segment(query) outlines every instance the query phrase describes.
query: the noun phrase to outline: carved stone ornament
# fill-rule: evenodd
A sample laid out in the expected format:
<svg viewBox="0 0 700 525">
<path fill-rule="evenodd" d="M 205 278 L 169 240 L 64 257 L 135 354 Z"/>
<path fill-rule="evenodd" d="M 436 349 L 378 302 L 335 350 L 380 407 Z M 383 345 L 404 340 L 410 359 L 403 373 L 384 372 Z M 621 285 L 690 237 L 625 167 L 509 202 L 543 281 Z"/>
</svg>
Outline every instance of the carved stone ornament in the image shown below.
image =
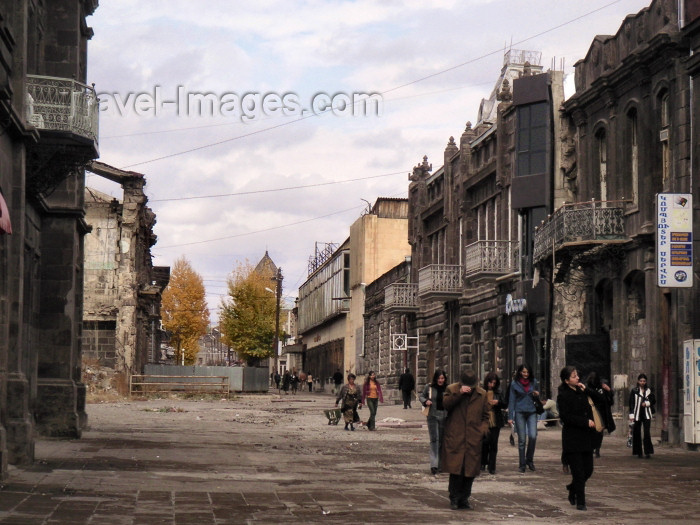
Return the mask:
<svg viewBox="0 0 700 525">
<path fill-rule="evenodd" d="M 510 86 L 510 81 L 506 78 L 503 82 L 501 86 L 501 90 L 499 92 L 497 96 L 497 100 L 501 102 L 512 102 L 513 96 Z"/>
</svg>

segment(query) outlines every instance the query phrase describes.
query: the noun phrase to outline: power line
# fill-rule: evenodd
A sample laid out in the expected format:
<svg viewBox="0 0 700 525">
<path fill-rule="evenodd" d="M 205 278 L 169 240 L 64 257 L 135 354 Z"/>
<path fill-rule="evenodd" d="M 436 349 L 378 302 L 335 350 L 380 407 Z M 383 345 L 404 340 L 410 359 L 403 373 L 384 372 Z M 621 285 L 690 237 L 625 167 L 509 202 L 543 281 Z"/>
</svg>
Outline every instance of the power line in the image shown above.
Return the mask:
<svg viewBox="0 0 700 525">
<path fill-rule="evenodd" d="M 359 181 L 407 173 L 403 171 L 383 174 L 344 180 L 310 184 L 287 187 L 262 190 L 257 190 L 220 194 L 171 198 L 150 200 L 150 202 L 163 202 L 189 200 L 212 198 L 247 195 L 267 193 L 301 189 L 324 186 Z"/>
<path fill-rule="evenodd" d="M 122 169 L 130 168 L 187 154 L 245 138 L 290 125 L 307 119 L 325 114 L 333 110 L 338 108 L 334 106 L 330 106 L 319 112 L 310 112 L 309 114 L 290 121 L 283 122 L 279 124 L 226 139 L 166 155 L 152 159 L 136 163 L 122 167 Z M 504 52 L 502 48 L 495 50 L 453 66 L 395 87 L 391 88 L 379 93 L 380 95 L 384 95 L 438 76 L 457 69 L 498 53 Z M 607 8 L 622 1 L 623 0 L 615 0 L 607 4 L 570 20 L 535 34 L 511 44 L 511 46 L 521 44 L 566 26 Z"/>
<path fill-rule="evenodd" d="M 187 246 L 212 242 L 229 239 L 271 231 L 314 221 L 360 208 L 364 208 L 364 204 L 363 206 L 357 206 L 334 212 L 321 216 L 281 225 L 254 231 L 227 236 L 205 240 L 197 241 L 186 243 L 164 246 L 159 247 L 162 249 Z"/>
</svg>

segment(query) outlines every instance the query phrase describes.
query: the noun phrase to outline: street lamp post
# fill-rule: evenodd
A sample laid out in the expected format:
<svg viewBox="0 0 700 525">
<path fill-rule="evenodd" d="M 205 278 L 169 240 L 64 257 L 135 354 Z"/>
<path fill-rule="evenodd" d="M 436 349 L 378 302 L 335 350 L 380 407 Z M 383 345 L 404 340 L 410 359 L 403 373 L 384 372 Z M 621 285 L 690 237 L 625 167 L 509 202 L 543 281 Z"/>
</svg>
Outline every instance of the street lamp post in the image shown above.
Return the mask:
<svg viewBox="0 0 700 525">
<path fill-rule="evenodd" d="M 278 363 L 279 341 L 280 308 L 282 289 L 282 285 L 283 277 L 281 268 L 278 268 L 276 276 L 270 279 L 276 282 L 275 292 L 276 298 L 275 325 L 275 329 L 273 347 L 273 358 L 274 372 L 278 372 Z"/>
</svg>

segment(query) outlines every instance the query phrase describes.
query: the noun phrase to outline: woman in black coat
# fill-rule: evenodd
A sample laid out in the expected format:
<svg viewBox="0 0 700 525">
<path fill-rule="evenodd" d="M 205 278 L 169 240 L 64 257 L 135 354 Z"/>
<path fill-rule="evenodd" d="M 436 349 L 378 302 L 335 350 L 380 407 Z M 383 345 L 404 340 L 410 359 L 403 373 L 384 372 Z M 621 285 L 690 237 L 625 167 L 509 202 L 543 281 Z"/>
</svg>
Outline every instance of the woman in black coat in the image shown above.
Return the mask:
<svg viewBox="0 0 700 525">
<path fill-rule="evenodd" d="M 572 482 L 566 487 L 569 491 L 568 498 L 570 503 L 577 506 L 577 510 L 587 510 L 585 498 L 585 486 L 587 479 L 593 474 L 593 446 L 596 432 L 596 426 L 591 405 L 603 401 L 602 396 L 579 382 L 579 376 L 574 366 L 566 366 L 561 370 L 560 377 L 562 382 L 559 387 L 557 401 L 561 421 L 563 425 L 562 434 L 563 457 L 572 475 Z"/>
</svg>

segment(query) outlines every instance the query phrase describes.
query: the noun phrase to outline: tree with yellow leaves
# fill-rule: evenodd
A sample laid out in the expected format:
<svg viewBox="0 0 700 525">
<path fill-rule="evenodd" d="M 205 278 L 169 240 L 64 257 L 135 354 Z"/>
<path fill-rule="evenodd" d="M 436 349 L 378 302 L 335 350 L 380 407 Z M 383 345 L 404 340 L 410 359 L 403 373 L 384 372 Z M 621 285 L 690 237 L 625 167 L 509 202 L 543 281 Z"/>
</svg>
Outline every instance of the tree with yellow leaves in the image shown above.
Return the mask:
<svg viewBox="0 0 700 525">
<path fill-rule="evenodd" d="M 273 355 L 272 350 L 275 328 L 276 295 L 265 289 L 272 285 L 270 276 L 264 273 L 257 272 L 248 262 L 238 264 L 228 279 L 228 298 L 222 301 L 220 320 L 220 326 L 225 344 L 233 347 L 240 357 L 250 364 Z"/>
<path fill-rule="evenodd" d="M 176 363 L 190 365 L 194 363 L 198 352 L 198 339 L 205 334 L 209 323 L 209 313 L 205 298 L 205 289 L 202 278 L 192 267 L 188 260 L 183 256 L 175 261 L 172 270 L 169 283 L 162 296 L 162 305 L 161 309 L 164 328 L 170 333 L 170 342 L 176 351 Z"/>
</svg>

